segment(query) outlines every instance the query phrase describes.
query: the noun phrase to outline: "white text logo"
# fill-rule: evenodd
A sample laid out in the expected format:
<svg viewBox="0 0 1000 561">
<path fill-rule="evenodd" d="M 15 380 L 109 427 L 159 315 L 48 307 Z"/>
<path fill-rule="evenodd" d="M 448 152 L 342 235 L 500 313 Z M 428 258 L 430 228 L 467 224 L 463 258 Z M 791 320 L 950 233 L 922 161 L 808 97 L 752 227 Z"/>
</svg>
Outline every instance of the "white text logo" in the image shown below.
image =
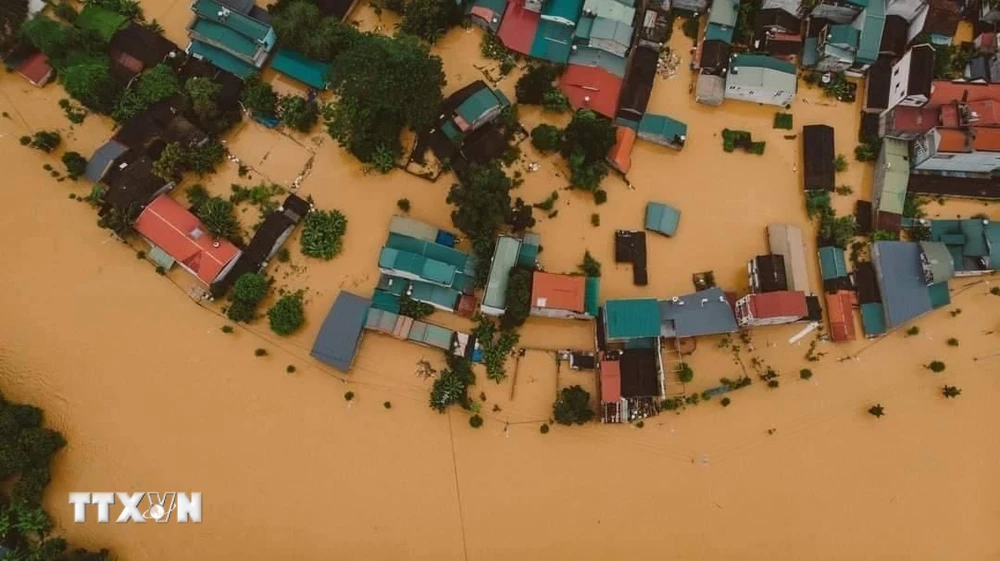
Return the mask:
<svg viewBox="0 0 1000 561">
<path fill-rule="evenodd" d="M 180 523 L 200 523 L 202 519 L 202 494 L 198 492 L 189 493 L 171 492 L 140 492 L 136 493 L 114 492 L 70 492 L 68 501 L 74 508 L 74 523 L 85 523 L 88 505 L 96 506 L 98 523 L 109 523 L 111 506 L 119 502 L 122 506 L 115 523 L 131 522 L 144 523 L 149 519 L 159 523 L 169 522 L 172 514 L 176 512 L 176 521 Z"/>
</svg>

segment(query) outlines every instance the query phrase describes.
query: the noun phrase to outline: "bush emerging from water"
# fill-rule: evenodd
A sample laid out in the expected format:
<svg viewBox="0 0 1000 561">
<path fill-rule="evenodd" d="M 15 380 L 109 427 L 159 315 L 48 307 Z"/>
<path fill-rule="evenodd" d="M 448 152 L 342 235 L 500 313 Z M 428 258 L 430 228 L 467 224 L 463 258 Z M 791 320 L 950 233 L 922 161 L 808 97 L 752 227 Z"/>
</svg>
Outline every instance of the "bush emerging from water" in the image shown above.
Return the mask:
<svg viewBox="0 0 1000 561">
<path fill-rule="evenodd" d="M 924 367 L 935 373 L 939 373 L 944 371 L 946 369 L 946 365 L 941 361 L 934 360 L 929 363 Z"/>
<path fill-rule="evenodd" d="M 469 420 L 469 423 L 472 428 L 480 428 L 484 423 L 484 419 L 479 415 L 472 415 Z"/>
<path fill-rule="evenodd" d="M 347 219 L 338 209 L 330 211 L 314 211 L 307 214 L 301 238 L 301 251 L 305 256 L 330 260 L 342 251 L 342 237 L 346 233 Z"/>
<path fill-rule="evenodd" d="M 810 380 L 813 374 L 810 369 L 801 369 L 800 372 L 800 378 L 804 380 Z"/>
<path fill-rule="evenodd" d="M 262 348 L 256 348 L 254 354 L 257 357 L 263 357 L 268 355 L 268 353 L 266 349 Z"/>
<path fill-rule="evenodd" d="M 556 421 L 561 424 L 566 425 L 578 424 L 582 425 L 591 420 L 595 414 L 590 408 L 590 394 L 578 385 L 574 385 L 561 390 L 559 397 L 553 405 L 553 414 Z"/>
<path fill-rule="evenodd" d="M 300 291 L 293 294 L 287 294 L 281 297 L 267 312 L 270 327 L 273 332 L 281 336 L 287 336 L 293 333 L 303 325 L 304 321 L 303 295 Z"/>
</svg>

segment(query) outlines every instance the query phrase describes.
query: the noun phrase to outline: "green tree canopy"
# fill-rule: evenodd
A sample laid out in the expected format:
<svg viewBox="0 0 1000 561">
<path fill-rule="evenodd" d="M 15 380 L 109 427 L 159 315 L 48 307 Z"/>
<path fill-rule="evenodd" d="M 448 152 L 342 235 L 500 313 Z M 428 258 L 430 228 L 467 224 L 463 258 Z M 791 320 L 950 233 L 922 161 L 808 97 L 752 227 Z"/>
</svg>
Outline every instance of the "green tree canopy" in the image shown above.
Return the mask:
<svg viewBox="0 0 1000 561">
<path fill-rule="evenodd" d="M 463 15 L 459 4 L 451 0 L 409 0 L 406 4 L 405 11 L 400 26 L 400 32 L 416 36 L 433 44 L 449 29 L 460 23 Z"/>
<path fill-rule="evenodd" d="M 104 113 L 110 113 L 113 107 L 117 88 L 110 71 L 110 62 L 106 56 L 94 56 L 67 66 L 59 74 L 62 83 L 68 93 L 85 106 L 93 110 Z"/>
<path fill-rule="evenodd" d="M 232 299 L 254 305 L 258 303 L 266 297 L 270 288 L 270 284 L 266 276 L 261 273 L 244 273 L 237 279 L 233 285 Z"/>
<path fill-rule="evenodd" d="M 73 151 L 68 151 L 63 154 L 61 159 L 67 169 L 67 173 L 71 179 L 76 179 L 86 173 L 87 159 L 77 152 Z"/>
<path fill-rule="evenodd" d="M 476 382 L 469 360 L 446 354 L 447 367 L 441 370 L 433 384 L 430 396 L 430 408 L 442 413 L 451 405 L 456 404 L 464 408 L 469 408 L 468 388 Z"/>
<path fill-rule="evenodd" d="M 195 77 L 187 80 L 184 86 L 185 91 L 190 99 L 192 112 L 198 116 L 199 120 L 205 120 L 217 117 L 219 111 L 217 103 L 218 96 L 222 89 L 222 85 L 208 78 L 200 77 Z"/>
<path fill-rule="evenodd" d="M 500 320 L 501 329 L 509 329 L 518 327 L 524 323 L 530 314 L 531 302 L 531 295 L 533 271 L 518 267 L 511 270 L 507 286 L 505 304 L 506 309 Z"/>
<path fill-rule="evenodd" d="M 463 175 L 459 183 L 452 186 L 446 199 L 446 203 L 455 205 L 456 209 L 451 214 L 453 224 L 471 238 L 493 238 L 502 226 L 509 221 L 511 210 L 511 199 L 509 193 L 512 187 L 512 183 L 498 163 L 494 161 L 484 165 L 473 164 Z"/>
<path fill-rule="evenodd" d="M 0 55 L 6 54 L 8 50 L 16 44 L 19 31 L 27 18 L 28 10 L 28 0 L 6 0 L 0 3 Z"/>
<path fill-rule="evenodd" d="M 586 162 L 598 161 L 603 162 L 608 152 L 616 143 L 615 127 L 610 121 L 589 110 L 582 110 L 574 114 L 573 118 L 564 133 L 565 141 L 562 148 L 563 155 L 568 158 L 573 154 L 582 154 Z"/>
<path fill-rule="evenodd" d="M 400 133 L 406 125 L 420 132 L 433 123 L 443 99 L 441 90 L 445 83 L 441 59 L 430 54 L 428 47 L 415 38 L 408 36 L 389 37 L 364 33 L 354 45 L 340 54 L 332 65 L 331 86 L 340 97 L 328 113 L 328 133 L 363 162 L 372 163 L 379 154 L 389 153 L 394 158 L 401 152 Z"/>
<path fill-rule="evenodd" d="M 207 230 L 216 238 L 224 238 L 236 242 L 241 241 L 241 232 L 238 220 L 235 214 L 234 207 L 231 202 L 220 197 L 212 197 L 203 203 L 197 210 L 197 216 L 204 224 Z"/>
<path fill-rule="evenodd" d="M 331 259 L 340 253 L 342 249 L 342 237 L 346 233 L 347 219 L 338 209 L 330 211 L 313 211 L 307 214 L 304 223 L 301 239 L 301 250 L 304 255 L 327 260 Z"/>
<path fill-rule="evenodd" d="M 515 85 L 515 94 L 518 103 L 539 105 L 543 103 L 546 94 L 554 90 L 554 82 L 561 72 L 559 67 L 545 63 L 540 64 L 532 64 L 524 74 L 520 77 Z"/>
<path fill-rule="evenodd" d="M 272 25 L 283 46 L 302 53 L 311 59 L 326 62 L 333 61 L 338 54 L 351 47 L 361 34 L 357 29 L 334 18 L 324 18 L 316 4 L 306 0 L 294 0 L 290 2 L 280 2 L 273 9 L 274 14 Z"/>
<path fill-rule="evenodd" d="M 152 169 L 153 173 L 165 181 L 175 181 L 179 177 L 182 170 L 182 163 L 184 156 L 184 150 L 179 143 L 174 142 L 165 146 L 159 157 L 153 164 Z"/>
<path fill-rule="evenodd" d="M 293 294 L 287 294 L 281 297 L 267 312 L 270 327 L 277 335 L 286 336 L 292 334 L 302 326 L 304 322 L 303 295 L 300 291 Z"/>
<path fill-rule="evenodd" d="M 263 118 L 272 118 L 276 116 L 277 110 L 278 97 L 269 83 L 262 82 L 258 76 L 254 75 L 247 79 L 241 96 L 241 100 L 248 110 L 256 116 Z"/>
<path fill-rule="evenodd" d="M 595 415 L 589 406 L 590 394 L 579 385 L 575 385 L 562 389 L 558 398 L 553 405 L 553 414 L 556 422 L 564 425 L 583 424 L 591 420 Z"/>
<path fill-rule="evenodd" d="M 549 124 L 540 124 L 531 131 L 531 141 L 533 146 L 541 152 L 548 152 L 560 149 L 564 140 L 562 129 Z"/>
<path fill-rule="evenodd" d="M 309 132 L 315 125 L 318 119 L 319 111 L 317 103 L 313 101 L 308 101 L 303 97 L 295 95 L 288 95 L 279 97 L 279 111 L 282 124 L 298 131 L 303 132 Z"/>
</svg>

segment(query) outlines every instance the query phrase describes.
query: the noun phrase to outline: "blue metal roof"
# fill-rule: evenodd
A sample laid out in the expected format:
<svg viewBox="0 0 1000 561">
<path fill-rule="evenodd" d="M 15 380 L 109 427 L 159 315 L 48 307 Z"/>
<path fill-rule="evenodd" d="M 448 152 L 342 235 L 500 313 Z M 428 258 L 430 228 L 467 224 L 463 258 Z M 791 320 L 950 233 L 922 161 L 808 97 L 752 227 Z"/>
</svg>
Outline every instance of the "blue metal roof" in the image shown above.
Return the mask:
<svg viewBox="0 0 1000 561">
<path fill-rule="evenodd" d="M 343 290 L 338 296 L 324 321 L 314 342 L 311 352 L 311 356 L 345 373 L 349 371 L 357 352 L 371 301 Z"/>
<path fill-rule="evenodd" d="M 887 329 L 894 329 L 932 309 L 931 301 L 920 263 L 920 244 L 911 242 L 883 241 L 872 244 L 872 258 L 876 273 L 884 307 Z"/>
<path fill-rule="evenodd" d="M 676 303 L 672 299 L 659 302 L 661 321 L 661 334 L 665 337 L 689 337 L 729 333 L 736 332 L 738 328 L 733 310 L 721 289 L 715 287 L 679 297 Z"/>
</svg>

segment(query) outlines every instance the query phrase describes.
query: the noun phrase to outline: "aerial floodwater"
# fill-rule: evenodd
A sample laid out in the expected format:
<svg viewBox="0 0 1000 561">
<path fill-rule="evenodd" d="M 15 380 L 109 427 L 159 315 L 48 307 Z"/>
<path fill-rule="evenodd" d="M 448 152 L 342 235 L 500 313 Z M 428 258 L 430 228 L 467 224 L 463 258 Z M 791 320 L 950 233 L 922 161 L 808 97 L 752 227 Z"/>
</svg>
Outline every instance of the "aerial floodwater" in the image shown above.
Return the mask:
<svg viewBox="0 0 1000 561">
<path fill-rule="evenodd" d="M 949 281 L 950 303 L 876 339 L 864 337 L 859 313 L 854 341 L 835 343 L 815 332 L 794 339 L 807 323 L 759 327 L 741 335 L 697 337 L 697 349 L 683 360 L 694 373 L 683 392 L 695 395 L 748 374 L 750 387 L 634 421 L 565 426 L 554 421 L 553 403 L 561 389 L 580 385 L 600 411 L 599 375 L 554 359 L 557 349 L 594 349 L 596 322 L 529 317 L 506 364 L 507 378 L 498 384 L 476 363 L 472 411 L 455 405 L 441 413 L 428 406 L 434 378 L 418 375 L 426 360 L 439 374 L 448 367 L 440 350 L 367 331 L 347 375 L 309 355 L 325 317 L 343 291 L 369 298 L 377 286 L 389 221 L 407 198 L 409 217 L 457 233 L 447 195 L 458 177 L 449 170 L 433 183 L 397 168 L 385 175 L 369 171 L 318 124 L 308 133 L 268 128 L 246 116 L 221 138 L 231 157 L 203 178 L 189 172 L 169 196 L 188 206 L 184 193 L 198 182 L 211 194 L 229 198 L 234 184 L 274 183 L 349 221 L 339 254 L 329 261 L 304 255 L 301 225 L 285 243 L 291 258 L 269 260 L 272 289 L 248 324 L 226 319 L 227 298 L 201 302 L 197 279 L 178 264 L 158 275 L 148 244 L 133 236 L 128 245 L 98 225 L 89 181 L 54 178 L 66 150 L 90 157 L 116 130 L 112 118 L 94 113 L 71 125 L 58 102 L 69 97 L 58 78 L 41 89 L 9 71 L 0 75 L 0 154 L 4 203 L 0 228 L 0 387 L 4 400 L 36 405 L 68 444 L 55 454 L 41 504 L 72 548 L 106 549 L 123 561 L 190 559 L 580 560 L 652 558 L 686 560 L 1000 560 L 1000 289 L 1000 275 L 956 276 Z M 589 192 L 569 189 L 569 166 L 559 153 L 540 154 L 527 138 L 509 172 L 524 181 L 510 193 L 531 205 L 559 193 L 550 211 L 535 210 L 539 266 L 556 274 L 576 272 L 586 251 L 602 263 L 599 299 L 669 298 L 694 292 L 692 274 L 709 270 L 723 291 L 748 294 L 747 260 L 769 253 L 766 225 L 784 222 L 804 231 L 810 291 L 825 305 L 814 223 L 804 209 L 802 126 L 824 124 L 836 127 L 835 153 L 848 156 L 830 205 L 841 216 L 853 214 L 857 200 L 872 200 L 875 163 L 854 160 L 866 81 L 860 79 L 856 103 L 841 102 L 802 80 L 789 110 L 729 99 L 718 107 L 695 103 L 692 41 L 678 18 L 669 45 L 680 59 L 675 72 L 656 76 L 648 110 L 688 124 L 683 151 L 637 140 L 626 181 L 614 173 L 603 179 L 608 201 L 598 206 Z M 111 507 L 111 523 L 99 523 L 95 505 L 76 523 L 70 493 L 161 492 L 200 493 L 199 523 L 115 523 L 122 500 Z M 430 50 L 443 59 L 445 97 L 473 81 L 499 77 L 497 62 L 481 55 L 481 28 L 452 27 Z M 634 285 L 632 265 L 615 263 L 615 230 L 642 230 L 648 201 L 667 203 L 683 213 L 675 236 L 647 235 L 648 285 Z M 186 0 L 142 0 L 146 20 L 156 19 L 167 38 L 185 48 L 193 14 Z M 928 218 L 1000 217 L 997 202 L 931 197 L 924 208 Z M 265 313 L 280 297 L 301 293 L 305 324 L 288 336 L 276 335 Z M 349 16 L 364 31 L 391 33 L 399 17 L 360 1 Z M 723 151 L 722 130 L 746 130 L 767 146 L 764 155 Z M 529 131 L 542 122 L 565 126 L 572 116 L 521 105 L 518 120 Z M 63 143 L 51 154 L 22 145 L 19 138 L 58 129 Z M 440 309 L 425 318 L 430 323 L 469 333 L 475 321 Z M 495 85 L 513 102 L 524 58 Z M 262 76 L 281 94 L 306 90 L 269 69 Z M 237 214 L 243 230 L 253 232 L 258 211 L 245 204 Z M 794 115 L 793 130 L 773 128 L 777 109 Z M 761 371 L 780 375 L 780 387 L 769 386 Z M 961 388 L 957 400 L 942 396 L 944 386 Z M 7 484 L 0 485 L 0 507 L 7 504 Z M 867 414 L 878 403 L 885 416 Z"/>
</svg>

